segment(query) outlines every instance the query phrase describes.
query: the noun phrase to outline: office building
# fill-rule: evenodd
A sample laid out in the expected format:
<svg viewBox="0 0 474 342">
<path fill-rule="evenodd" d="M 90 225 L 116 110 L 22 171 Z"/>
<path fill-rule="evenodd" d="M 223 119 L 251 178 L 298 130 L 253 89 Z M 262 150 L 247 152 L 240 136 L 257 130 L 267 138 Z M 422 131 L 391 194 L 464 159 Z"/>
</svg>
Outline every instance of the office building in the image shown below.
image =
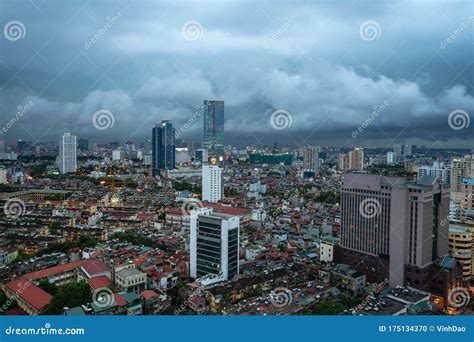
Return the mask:
<svg viewBox="0 0 474 342">
<path fill-rule="evenodd" d="M 202 200 L 209 202 L 217 202 L 223 198 L 222 170 L 219 166 L 215 165 L 202 165 Z"/>
<path fill-rule="evenodd" d="M 388 153 L 387 151 L 386 158 L 386 163 L 388 164 L 392 164 L 396 163 L 397 157 L 396 153 L 389 151 Z"/>
<path fill-rule="evenodd" d="M 190 278 L 199 278 L 208 275 L 218 275 L 224 280 L 230 280 L 239 273 L 239 244 L 240 238 L 239 217 L 224 215 L 216 213 L 211 208 L 203 208 L 192 212 L 191 211 L 190 233 Z"/>
<path fill-rule="evenodd" d="M 207 150 L 210 157 L 214 157 L 218 158 L 224 156 L 224 141 L 223 137 L 224 131 L 224 100 L 206 100 L 204 103 L 204 123 L 203 148 Z"/>
<path fill-rule="evenodd" d="M 319 169 L 319 159 L 320 147 L 318 146 L 310 146 L 303 148 L 303 169 L 305 170 L 309 170 L 317 172 Z"/>
<path fill-rule="evenodd" d="M 89 140 L 85 138 L 79 138 L 78 141 L 78 149 L 83 152 L 89 151 Z"/>
<path fill-rule="evenodd" d="M 450 182 L 450 174 L 451 170 L 449 166 L 445 165 L 443 162 L 439 162 L 435 161 L 431 166 L 424 165 L 418 167 L 418 174 L 417 178 L 419 179 L 426 175 L 431 176 L 436 176 L 440 178 L 443 182 L 445 184 L 449 184 Z"/>
<path fill-rule="evenodd" d="M 76 172 L 77 168 L 77 137 L 69 133 L 65 133 L 60 137 L 59 148 L 59 169 L 62 174 L 72 172 Z"/>
<path fill-rule="evenodd" d="M 197 164 L 207 163 L 208 161 L 208 155 L 207 150 L 203 149 L 197 149 L 195 150 L 194 151 L 194 163 Z"/>
<path fill-rule="evenodd" d="M 171 170 L 175 169 L 175 131 L 171 122 L 167 120 L 163 120 L 162 122 L 154 127 L 152 131 L 152 172 L 153 176 L 159 175 L 161 170 Z"/>
<path fill-rule="evenodd" d="M 347 263 L 361 272 L 367 274 L 368 281 L 382 282 L 386 277 L 390 282 L 390 286 L 405 285 L 429 291 L 446 299 L 449 289 L 456 281 L 460 281 L 461 273 L 460 265 L 448 257 L 448 225 L 444 223 L 449 213 L 449 187 L 441 182 L 437 177 L 425 176 L 416 182 L 407 182 L 404 178 L 362 174 L 344 174 L 341 192 L 341 247 L 338 251 L 338 262 Z"/>
</svg>

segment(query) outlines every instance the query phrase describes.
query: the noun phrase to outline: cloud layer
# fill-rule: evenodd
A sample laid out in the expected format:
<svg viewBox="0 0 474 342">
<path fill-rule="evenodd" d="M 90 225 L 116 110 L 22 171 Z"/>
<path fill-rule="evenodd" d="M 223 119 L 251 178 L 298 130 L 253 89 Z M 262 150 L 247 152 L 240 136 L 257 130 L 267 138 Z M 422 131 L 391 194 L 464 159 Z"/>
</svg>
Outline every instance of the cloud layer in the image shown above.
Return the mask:
<svg viewBox="0 0 474 342">
<path fill-rule="evenodd" d="M 69 131 L 96 141 L 143 141 L 149 138 L 152 125 L 164 119 L 171 119 L 177 128 L 188 122 L 204 99 L 224 99 L 226 104 L 226 143 L 261 145 L 275 141 L 296 144 L 312 143 L 344 146 L 367 145 L 388 145 L 407 141 L 446 147 L 473 147 L 474 123 L 459 129 L 450 125 L 450 112 L 461 110 L 474 120 L 473 73 L 473 51 L 470 45 L 474 21 L 471 4 L 466 2 L 427 4 L 408 1 L 383 1 L 376 3 L 337 4 L 306 2 L 258 2 L 240 1 L 219 3 L 128 1 L 113 3 L 107 1 L 90 3 L 46 1 L 41 4 L 11 1 L 3 5 L 2 26 L 14 20 L 23 23 L 26 31 L 23 39 L 12 41 L 3 36 L 0 40 L 0 113 L 3 125 L 13 117 L 18 107 L 31 101 L 33 105 L 5 135 L 8 143 L 20 138 L 36 141 L 56 139 L 61 132 Z M 94 113 L 103 108 L 114 114 L 114 126 L 102 131 L 95 129 L 92 120 Z M 271 124 L 271 113 L 282 108 L 291 114 L 291 127 L 277 131 Z M 183 138 L 199 140 L 201 136 L 201 119 L 183 133 Z M 376 22 L 374 38 L 367 36 L 360 27 Z M 363 125 L 363 131 L 354 138 L 352 132 Z M 385 103 L 384 109 L 374 116 L 374 111 Z"/>
</svg>

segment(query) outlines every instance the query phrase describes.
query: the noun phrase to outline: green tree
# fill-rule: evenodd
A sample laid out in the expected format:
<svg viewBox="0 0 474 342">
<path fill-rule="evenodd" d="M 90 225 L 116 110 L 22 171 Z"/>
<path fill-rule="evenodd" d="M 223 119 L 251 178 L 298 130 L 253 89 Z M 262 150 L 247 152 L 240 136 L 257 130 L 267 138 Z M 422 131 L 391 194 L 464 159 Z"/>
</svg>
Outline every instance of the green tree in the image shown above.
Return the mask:
<svg viewBox="0 0 474 342">
<path fill-rule="evenodd" d="M 62 286 L 59 290 L 53 297 L 51 303 L 47 305 L 42 314 L 49 315 L 56 315 L 61 314 L 64 307 L 70 307 L 68 308 L 79 306 L 91 302 L 92 298 L 89 285 L 84 281 L 77 283 L 73 283 Z"/>
</svg>

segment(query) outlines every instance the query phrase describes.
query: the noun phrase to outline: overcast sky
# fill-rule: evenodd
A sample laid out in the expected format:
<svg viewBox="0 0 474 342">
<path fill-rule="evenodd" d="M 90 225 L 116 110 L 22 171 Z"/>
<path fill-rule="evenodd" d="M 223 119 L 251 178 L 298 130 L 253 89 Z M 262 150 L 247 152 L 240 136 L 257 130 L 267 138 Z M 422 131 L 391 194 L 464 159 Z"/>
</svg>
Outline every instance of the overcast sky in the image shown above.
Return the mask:
<svg viewBox="0 0 474 342">
<path fill-rule="evenodd" d="M 202 117 L 195 111 L 204 99 L 223 99 L 225 103 L 225 139 L 228 144 L 250 145 L 281 143 L 344 146 L 390 146 L 397 143 L 422 144 L 436 148 L 449 147 L 474 147 L 474 73 L 473 56 L 474 9 L 472 1 L 308 1 L 225 1 L 213 2 L 167 1 L 1 0 L 0 5 L 0 122 L 7 144 L 19 139 L 33 141 L 57 141 L 59 134 L 66 131 L 101 142 L 134 140 L 139 143 L 150 137 L 152 126 L 164 119 L 172 120 L 178 130 L 182 128 L 181 138 L 200 141 L 202 136 Z M 99 110 L 110 111 L 114 122 L 97 123 Z M 11 124 L 18 107 L 28 105 L 18 120 Z"/>
</svg>

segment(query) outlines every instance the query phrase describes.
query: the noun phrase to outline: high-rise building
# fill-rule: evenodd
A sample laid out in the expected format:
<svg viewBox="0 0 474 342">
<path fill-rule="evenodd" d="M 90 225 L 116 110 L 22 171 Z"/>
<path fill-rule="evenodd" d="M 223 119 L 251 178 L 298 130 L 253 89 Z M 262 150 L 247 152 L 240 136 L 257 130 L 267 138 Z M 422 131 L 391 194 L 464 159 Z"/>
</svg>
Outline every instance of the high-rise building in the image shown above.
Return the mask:
<svg viewBox="0 0 474 342">
<path fill-rule="evenodd" d="M 221 276 L 223 280 L 230 280 L 239 273 L 239 263 L 240 225 L 238 216 L 227 216 L 222 214 L 214 213 L 212 209 L 208 208 L 203 208 L 191 212 L 190 217 L 190 278 L 199 278 L 208 275 L 217 275 Z"/>
<path fill-rule="evenodd" d="M 223 137 L 224 131 L 224 100 L 206 100 L 204 103 L 204 129 L 203 142 L 202 147 L 208 151 L 209 156 L 214 157 L 224 157 L 224 141 Z"/>
<path fill-rule="evenodd" d="M 474 224 L 474 179 L 464 179 L 462 185 L 461 192 L 460 215 L 460 220 L 465 223 Z"/>
<path fill-rule="evenodd" d="M 338 166 L 339 170 L 349 170 L 349 158 L 348 154 L 339 154 L 338 159 Z"/>
<path fill-rule="evenodd" d="M 7 171 L 5 167 L 0 165 L 0 184 L 6 184 L 7 182 Z"/>
<path fill-rule="evenodd" d="M 303 148 L 303 169 L 305 170 L 309 170 L 317 172 L 319 169 L 319 159 L 320 147 L 318 146 L 310 146 Z"/>
<path fill-rule="evenodd" d="M 396 159 L 397 157 L 395 153 L 390 151 L 388 153 L 387 151 L 386 158 L 386 163 L 388 164 L 392 164 L 396 163 Z"/>
<path fill-rule="evenodd" d="M 89 140 L 85 138 L 79 138 L 78 141 L 78 149 L 81 151 L 86 152 L 84 151 L 89 151 Z"/>
<path fill-rule="evenodd" d="M 222 199 L 223 195 L 222 170 L 219 166 L 215 165 L 202 165 L 202 200 L 209 202 L 217 202 Z"/>
<path fill-rule="evenodd" d="M 404 145 L 403 148 L 403 156 L 406 157 L 412 156 L 412 145 Z"/>
<path fill-rule="evenodd" d="M 398 156 L 396 157 L 401 158 L 403 155 L 403 146 L 399 145 L 394 145 L 393 150 L 393 152 Z"/>
<path fill-rule="evenodd" d="M 416 182 L 408 182 L 402 177 L 388 177 L 366 174 L 344 174 L 341 191 L 341 248 L 339 249 L 337 261 L 350 264 L 359 271 L 366 274 L 369 281 L 382 281 L 386 278 L 390 280 L 390 286 L 407 285 L 434 293 L 445 298 L 453 282 L 460 281 L 461 267 L 455 263 L 445 260 L 448 253 L 448 228 L 447 219 L 449 212 L 449 187 L 433 176 L 424 176 Z"/>
<path fill-rule="evenodd" d="M 474 263 L 474 226 L 467 227 L 454 225 L 450 225 L 449 230 L 449 252 L 453 257 L 461 262 L 463 271 L 463 282 L 469 287 L 471 280 L 474 276 L 474 271 L 473 267 Z"/>
<path fill-rule="evenodd" d="M 59 169 L 61 173 L 76 172 L 77 168 L 77 137 L 69 133 L 65 133 L 60 137 L 59 148 Z"/>
<path fill-rule="evenodd" d="M 472 155 L 467 155 L 462 158 L 453 159 L 451 167 L 450 177 L 451 177 L 450 183 L 451 191 L 451 199 L 458 203 L 462 200 L 462 185 L 464 179 L 474 179 L 474 154 L 470 154 Z"/>
<path fill-rule="evenodd" d="M 208 161 L 208 155 L 207 150 L 203 149 L 198 149 L 194 150 L 194 163 L 196 164 L 200 164 L 207 163 Z"/>
<path fill-rule="evenodd" d="M 6 147 L 5 141 L 3 137 L 4 136 L 0 136 L 0 152 L 4 152 Z"/>
<path fill-rule="evenodd" d="M 175 131 L 171 122 L 167 120 L 163 120 L 161 124 L 157 124 L 152 131 L 152 172 L 153 176 L 159 175 L 161 170 L 171 170 L 175 169 Z"/>
<path fill-rule="evenodd" d="M 436 176 L 440 178 L 445 184 L 449 184 L 450 180 L 450 171 L 451 173 L 450 167 L 446 165 L 442 162 L 438 162 L 436 161 L 430 166 L 423 165 L 418 167 L 418 179 L 422 178 L 422 177 L 427 175 L 432 176 Z"/>
<path fill-rule="evenodd" d="M 363 170 L 364 168 L 364 153 L 363 148 L 355 148 L 355 149 L 349 152 L 349 165 L 351 170 Z"/>
<path fill-rule="evenodd" d="M 340 154 L 338 157 L 338 168 L 341 170 L 363 170 L 364 168 L 364 153 L 363 148 L 355 148 L 355 149 L 346 154 Z"/>
</svg>

